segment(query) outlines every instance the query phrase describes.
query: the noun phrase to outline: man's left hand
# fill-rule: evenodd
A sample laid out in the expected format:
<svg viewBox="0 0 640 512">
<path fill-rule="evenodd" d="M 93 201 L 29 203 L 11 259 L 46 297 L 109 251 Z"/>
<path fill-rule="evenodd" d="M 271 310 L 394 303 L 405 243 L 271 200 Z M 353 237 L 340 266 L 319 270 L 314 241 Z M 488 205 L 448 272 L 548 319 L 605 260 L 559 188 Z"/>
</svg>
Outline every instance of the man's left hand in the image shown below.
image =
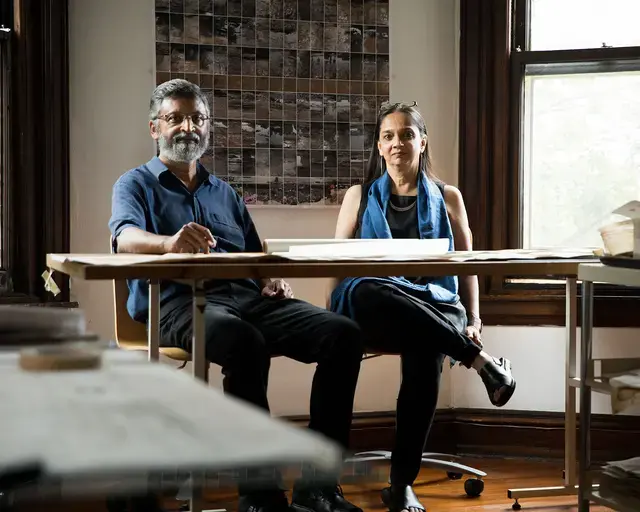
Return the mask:
<svg viewBox="0 0 640 512">
<path fill-rule="evenodd" d="M 287 282 L 282 279 L 278 279 L 273 281 L 272 281 L 265 286 L 262 291 L 262 295 L 268 297 L 279 299 L 288 299 L 294 297 L 292 290 L 290 286 Z"/>
</svg>

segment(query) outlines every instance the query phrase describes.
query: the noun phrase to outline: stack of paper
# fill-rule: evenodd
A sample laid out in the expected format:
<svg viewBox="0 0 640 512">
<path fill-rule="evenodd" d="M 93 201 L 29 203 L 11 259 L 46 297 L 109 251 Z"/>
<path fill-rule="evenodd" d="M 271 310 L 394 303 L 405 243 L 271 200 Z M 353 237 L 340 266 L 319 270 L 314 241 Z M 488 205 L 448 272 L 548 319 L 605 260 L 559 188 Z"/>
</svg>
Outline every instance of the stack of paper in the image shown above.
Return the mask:
<svg viewBox="0 0 640 512">
<path fill-rule="evenodd" d="M 600 481 L 599 492 L 602 497 L 612 499 L 619 503 L 623 504 L 631 510 L 640 510 L 640 457 L 636 457 L 627 460 L 611 462 L 604 466 Z"/>
<path fill-rule="evenodd" d="M 12 346 L 55 341 L 73 341 L 87 339 L 86 324 L 83 310 L 52 307 L 6 306 L 0 306 L 0 347 Z"/>
</svg>

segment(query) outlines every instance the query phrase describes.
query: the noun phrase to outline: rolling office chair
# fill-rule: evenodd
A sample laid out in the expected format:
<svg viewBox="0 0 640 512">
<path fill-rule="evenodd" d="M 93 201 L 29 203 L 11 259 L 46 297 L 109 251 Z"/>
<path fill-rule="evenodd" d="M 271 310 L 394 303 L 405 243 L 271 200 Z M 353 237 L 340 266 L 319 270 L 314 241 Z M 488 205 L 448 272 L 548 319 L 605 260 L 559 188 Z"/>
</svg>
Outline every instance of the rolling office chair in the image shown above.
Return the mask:
<svg viewBox="0 0 640 512">
<path fill-rule="evenodd" d="M 471 475 L 475 478 L 470 478 L 465 481 L 464 486 L 466 494 L 470 497 L 476 497 L 480 496 L 484 489 L 484 481 L 481 479 L 488 474 L 480 470 L 459 463 L 454 461 L 460 459 L 459 455 L 425 452 L 422 455 L 422 465 L 429 468 L 442 470 L 446 471 L 448 478 L 452 480 L 456 480 L 461 479 L 463 475 Z M 391 460 L 391 451 L 378 450 L 358 452 L 344 462 L 356 465 L 360 463 L 388 460 Z M 365 360 L 376 358 L 385 355 L 400 355 L 392 352 L 377 352 L 367 354 L 362 358 Z"/>
<path fill-rule="evenodd" d="M 487 475 L 483 471 L 455 462 L 461 458 L 457 455 L 425 452 L 422 456 L 422 464 L 426 467 L 444 470 L 449 478 L 453 480 L 461 479 L 464 474 L 474 477 L 466 480 L 464 486 L 466 494 L 471 497 L 480 496 L 484 489 L 484 483 L 482 479 Z M 289 251 L 292 246 L 309 245 L 319 245 L 341 243 L 354 243 L 356 240 L 318 239 L 264 239 L 263 244 L 263 251 L 268 254 Z M 375 450 L 355 453 L 352 457 L 345 460 L 346 463 L 353 464 L 355 468 L 360 464 L 369 462 L 391 460 L 391 451 Z M 364 355 L 363 360 L 373 359 L 385 355 L 401 355 L 393 352 L 387 353 L 377 352 Z"/>
</svg>

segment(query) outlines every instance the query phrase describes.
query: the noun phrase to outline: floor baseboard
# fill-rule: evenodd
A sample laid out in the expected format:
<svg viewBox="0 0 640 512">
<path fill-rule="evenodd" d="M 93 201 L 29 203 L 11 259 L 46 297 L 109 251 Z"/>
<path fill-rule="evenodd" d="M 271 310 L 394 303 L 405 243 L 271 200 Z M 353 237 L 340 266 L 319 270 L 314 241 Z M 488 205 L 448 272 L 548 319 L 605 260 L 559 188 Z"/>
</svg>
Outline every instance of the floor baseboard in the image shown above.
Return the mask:
<svg viewBox="0 0 640 512">
<path fill-rule="evenodd" d="M 560 459 L 564 458 L 564 412 L 508 411 L 489 409 L 441 409 L 436 412 L 433 426 L 426 445 L 426 451 L 449 453 L 461 455 L 523 458 Z M 592 461 L 599 462 L 623 459 L 640 454 L 640 449 L 636 449 L 636 453 L 631 453 L 631 447 L 640 446 L 637 441 L 640 437 L 640 416 L 621 416 L 593 414 L 591 427 Z M 395 412 L 375 412 L 356 414 L 352 425 L 351 446 L 354 451 L 379 450 L 390 450 L 393 446 L 395 430 Z M 300 417 L 289 417 L 296 423 L 305 424 L 308 418 Z"/>
</svg>

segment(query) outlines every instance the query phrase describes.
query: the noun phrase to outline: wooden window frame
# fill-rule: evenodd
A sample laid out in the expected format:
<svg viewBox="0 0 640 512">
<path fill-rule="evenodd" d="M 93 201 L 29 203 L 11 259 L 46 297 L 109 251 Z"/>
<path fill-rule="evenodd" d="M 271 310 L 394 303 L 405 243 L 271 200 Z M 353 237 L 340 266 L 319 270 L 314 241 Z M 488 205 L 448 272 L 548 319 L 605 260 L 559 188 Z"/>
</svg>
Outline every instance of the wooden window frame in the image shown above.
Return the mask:
<svg viewBox="0 0 640 512">
<path fill-rule="evenodd" d="M 0 304 L 32 304 L 69 305 L 69 279 L 65 276 L 54 276 L 62 292 L 55 297 L 44 289 L 44 282 L 41 275 L 46 268 L 46 254 L 52 252 L 70 252 L 69 218 L 69 103 L 68 0 L 6 0 L 0 8 L 0 24 L 10 29 L 10 53 L 9 79 L 4 81 L 0 94 L 9 101 L 2 114 L 3 138 L 0 152 L 2 193 L 1 213 L 2 257 L 0 272 Z"/>
<path fill-rule="evenodd" d="M 459 186 L 465 198 L 476 249 L 504 249 L 521 247 L 521 225 L 523 198 L 521 183 L 522 167 L 520 148 L 522 133 L 522 100 L 526 67 L 538 69 L 541 73 L 568 72 L 640 70 L 640 47 L 578 49 L 574 50 L 529 51 L 528 35 L 530 0 L 460 0 L 460 117 Z M 480 278 L 481 314 L 485 325 L 542 325 L 559 326 L 565 323 L 565 286 L 513 284 L 502 277 Z M 594 325 L 600 327 L 640 327 L 640 290 L 603 285 L 596 287 Z"/>
</svg>

